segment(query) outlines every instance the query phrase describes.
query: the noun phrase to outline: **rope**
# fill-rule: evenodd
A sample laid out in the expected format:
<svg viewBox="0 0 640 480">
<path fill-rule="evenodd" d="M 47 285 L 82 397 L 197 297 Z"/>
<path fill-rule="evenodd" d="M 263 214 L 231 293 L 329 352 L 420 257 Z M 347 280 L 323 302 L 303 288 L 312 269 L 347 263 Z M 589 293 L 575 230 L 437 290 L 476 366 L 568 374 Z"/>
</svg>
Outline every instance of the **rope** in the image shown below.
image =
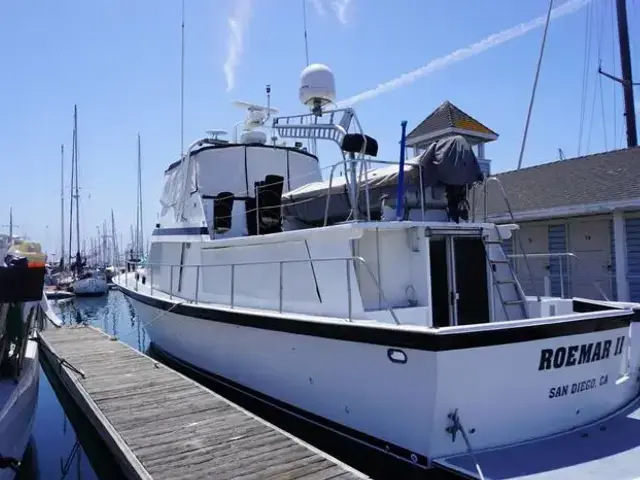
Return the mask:
<svg viewBox="0 0 640 480">
<path fill-rule="evenodd" d="M 57 357 L 59 362 L 59 367 L 65 366 L 71 370 L 77 373 L 85 380 L 86 376 L 84 372 L 76 367 L 64 358 L 60 357 Z"/>
<path fill-rule="evenodd" d="M 448 418 L 450 419 L 452 423 L 446 430 L 452 437 L 452 441 L 455 442 L 456 433 L 459 431 L 462 435 L 463 439 L 466 444 L 469 456 L 471 456 L 476 468 L 477 473 L 480 480 L 485 480 L 483 473 L 474 451 L 467 436 L 466 432 L 461 423 L 458 413 L 458 409 L 455 409 L 453 412 L 448 414 Z"/>
<path fill-rule="evenodd" d="M 176 303 L 168 309 L 161 312 L 143 326 L 145 328 L 173 310 L 175 308 L 180 305 L 187 303 L 187 301 L 181 301 Z M 120 335 L 120 337 L 125 337 L 130 334 L 136 332 L 137 334 L 137 327 L 134 329 L 132 329 Z M 118 336 L 115 335 L 110 338 L 113 340 L 118 340 Z M 138 323 L 140 320 L 138 317 Z"/>
<path fill-rule="evenodd" d="M 64 480 L 67 476 L 71 468 L 73 459 L 78 454 L 80 446 L 79 440 L 76 440 L 69 455 L 66 460 L 65 464 L 61 467 L 62 473 L 61 480 Z"/>
<path fill-rule="evenodd" d="M 20 467 L 21 463 L 20 461 L 12 457 L 7 457 L 0 455 L 0 470 L 9 469 L 10 469 L 17 473 Z"/>
</svg>

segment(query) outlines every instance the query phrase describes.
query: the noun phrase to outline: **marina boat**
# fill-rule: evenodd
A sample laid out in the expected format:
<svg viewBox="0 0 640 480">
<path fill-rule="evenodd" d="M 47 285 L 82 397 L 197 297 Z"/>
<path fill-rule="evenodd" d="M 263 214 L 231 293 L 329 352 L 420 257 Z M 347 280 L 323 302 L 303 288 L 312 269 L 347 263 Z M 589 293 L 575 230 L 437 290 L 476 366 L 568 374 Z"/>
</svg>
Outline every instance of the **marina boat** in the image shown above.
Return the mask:
<svg viewBox="0 0 640 480">
<path fill-rule="evenodd" d="M 97 269 L 85 269 L 76 280 L 72 283 L 71 288 L 76 297 L 100 296 L 105 295 L 109 292 L 109 287 L 105 273 Z"/>
<path fill-rule="evenodd" d="M 74 293 L 76 297 L 89 296 L 99 296 L 106 295 L 109 290 L 106 276 L 104 272 L 96 268 L 87 267 L 87 258 L 81 254 L 80 241 L 80 232 L 79 201 L 80 197 L 79 190 L 77 134 L 78 115 L 77 106 L 74 106 L 73 125 L 72 159 L 71 174 L 71 187 L 70 192 L 71 200 L 71 204 L 69 236 L 69 253 L 71 253 L 74 236 L 76 245 L 76 253 L 73 257 L 69 259 L 69 268 L 73 273 L 73 280 L 67 288 Z M 75 218 L 75 236 L 74 234 L 73 221 Z M 61 245 L 61 250 L 64 250 L 63 245 Z M 63 185 L 60 189 L 64 190 Z"/>
<path fill-rule="evenodd" d="M 13 479 L 30 440 L 37 402 L 39 383 L 38 346 L 33 336 L 40 313 L 40 305 L 44 280 L 44 267 L 28 267 L 26 259 L 22 258 L 22 264 L 8 266 L 4 265 L 0 266 L 0 467 L 0 480 Z"/>
<path fill-rule="evenodd" d="M 637 398 L 639 388 L 640 324 L 635 304 L 526 296 L 501 246 L 518 226 L 469 222 L 468 192 L 484 180 L 471 145 L 459 134 L 436 142 L 415 158 L 405 160 L 403 127 L 400 162 L 377 160 L 377 141 L 364 133 L 354 109 L 330 109 L 335 97 L 334 78 L 327 66 L 308 66 L 301 76 L 300 99 L 312 112 L 271 118 L 271 138 L 263 130 L 275 110 L 250 105 L 244 132 L 229 142 L 217 131 L 193 143 L 181 159 L 167 167 L 159 217 L 143 274 L 133 269 L 116 277 L 115 284 L 130 299 L 154 346 L 169 356 L 233 388 L 384 455 L 426 469 L 439 465 L 462 472 L 452 459 L 484 451 L 499 452 L 525 442 L 542 442 L 621 412 Z M 331 167 L 329 178 L 323 180 L 315 148 L 318 143 L 333 144 L 340 162 Z M 544 452 L 532 456 L 543 466 Z"/>
</svg>

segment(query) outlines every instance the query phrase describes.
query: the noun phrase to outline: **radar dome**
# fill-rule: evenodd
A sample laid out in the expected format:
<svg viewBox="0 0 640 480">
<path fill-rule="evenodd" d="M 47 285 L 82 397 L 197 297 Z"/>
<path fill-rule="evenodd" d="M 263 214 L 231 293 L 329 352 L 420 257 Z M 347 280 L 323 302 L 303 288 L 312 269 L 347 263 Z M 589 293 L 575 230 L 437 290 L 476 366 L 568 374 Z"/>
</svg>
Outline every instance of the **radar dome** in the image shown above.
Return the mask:
<svg viewBox="0 0 640 480">
<path fill-rule="evenodd" d="M 313 64 L 306 67 L 301 74 L 299 96 L 301 102 L 305 105 L 311 107 L 314 112 L 319 113 L 324 106 L 330 103 L 334 103 L 336 99 L 335 82 L 334 74 L 326 65 L 320 64 Z"/>
<path fill-rule="evenodd" d="M 241 134 L 240 143 L 247 144 L 266 144 L 267 140 L 267 135 L 265 132 L 258 130 L 249 130 L 245 131 Z"/>
</svg>

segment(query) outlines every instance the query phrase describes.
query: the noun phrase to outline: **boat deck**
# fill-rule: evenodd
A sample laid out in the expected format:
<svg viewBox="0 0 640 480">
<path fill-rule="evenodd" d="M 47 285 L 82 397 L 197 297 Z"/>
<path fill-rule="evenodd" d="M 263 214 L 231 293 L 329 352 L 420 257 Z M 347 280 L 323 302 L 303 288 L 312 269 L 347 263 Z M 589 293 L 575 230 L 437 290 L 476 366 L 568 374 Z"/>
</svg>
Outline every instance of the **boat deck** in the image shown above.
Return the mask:
<svg viewBox="0 0 640 480">
<path fill-rule="evenodd" d="M 121 342 L 112 339 L 95 327 L 75 327 L 51 328 L 40 333 L 42 358 L 55 368 L 50 369 L 94 426 L 129 478 L 153 478 L 280 479 L 351 479 L 367 477 L 235 405 L 193 381 Z"/>
<path fill-rule="evenodd" d="M 506 448 L 476 453 L 475 457 L 482 471 L 485 480 L 528 479 L 543 480 L 632 480 L 640 477 L 640 396 L 634 402 L 618 413 L 602 421 L 580 429 L 543 440 L 526 443 Z M 462 475 L 466 478 L 480 478 L 473 457 L 469 455 L 459 455 L 434 461 L 437 465 L 446 470 Z"/>
</svg>

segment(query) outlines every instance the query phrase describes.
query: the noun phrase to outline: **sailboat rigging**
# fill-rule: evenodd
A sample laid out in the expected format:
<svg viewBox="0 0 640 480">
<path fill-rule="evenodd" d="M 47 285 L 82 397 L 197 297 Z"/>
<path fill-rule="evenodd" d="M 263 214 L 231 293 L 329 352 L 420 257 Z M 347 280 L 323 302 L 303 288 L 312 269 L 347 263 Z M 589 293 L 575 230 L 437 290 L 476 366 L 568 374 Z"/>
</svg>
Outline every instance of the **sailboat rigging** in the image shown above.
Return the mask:
<svg viewBox="0 0 640 480">
<path fill-rule="evenodd" d="M 78 138 L 77 105 L 74 106 L 72 150 L 72 162 L 71 173 L 72 177 L 71 186 L 69 247 L 69 263 L 74 275 L 74 281 L 71 288 L 77 296 L 97 296 L 106 294 L 108 290 L 107 282 L 104 272 L 89 270 L 85 270 L 86 260 L 82 258 L 80 243 L 79 188 L 78 155 Z M 72 256 L 73 240 L 73 215 L 75 209 L 75 237 L 76 249 L 75 260 Z"/>
<path fill-rule="evenodd" d="M 77 105 L 74 105 L 72 146 L 71 161 L 72 161 L 71 170 L 70 203 L 69 232 L 69 264 L 76 277 L 80 275 L 83 264 L 80 251 L 80 234 L 79 211 L 79 196 L 78 173 L 77 142 Z M 75 204 L 76 222 L 76 252 L 75 259 L 72 255 L 73 249 L 73 224 L 74 206 Z"/>
</svg>

